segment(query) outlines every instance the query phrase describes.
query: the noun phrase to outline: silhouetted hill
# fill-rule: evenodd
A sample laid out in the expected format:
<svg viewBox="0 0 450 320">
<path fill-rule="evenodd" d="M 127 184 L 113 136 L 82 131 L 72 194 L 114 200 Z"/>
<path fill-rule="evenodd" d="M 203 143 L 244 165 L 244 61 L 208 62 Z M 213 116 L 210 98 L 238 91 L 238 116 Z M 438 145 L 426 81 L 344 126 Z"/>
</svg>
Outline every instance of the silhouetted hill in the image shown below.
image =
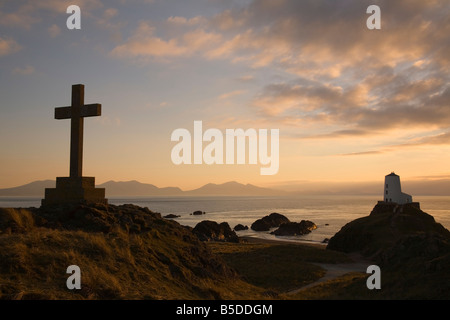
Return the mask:
<svg viewBox="0 0 450 320">
<path fill-rule="evenodd" d="M 161 218 L 160 214 L 141 207 L 130 205 L 115 206 L 111 205 L 78 205 L 23 209 L 0 209 L 0 299 L 33 299 L 108 299 L 240 299 L 249 298 L 260 299 L 264 297 L 262 289 L 244 282 L 239 275 L 218 256 L 213 254 L 190 230 L 174 221 Z M 68 290 L 66 286 L 67 275 L 66 270 L 69 265 L 78 265 L 81 270 L 81 290 Z"/>
<path fill-rule="evenodd" d="M 140 182 L 134 180 L 132 181 L 122 182 L 110 181 L 106 182 L 97 186 L 100 188 L 106 188 L 106 197 L 117 196 L 165 196 L 180 195 L 184 192 L 180 188 L 174 187 L 159 188 L 151 184 L 140 183 Z"/>
<path fill-rule="evenodd" d="M 0 196 L 44 196 L 44 192 L 45 188 L 55 188 L 55 184 L 56 184 L 55 180 L 44 180 L 42 181 L 35 181 L 21 186 L 10 188 L 0 189 Z"/>
<path fill-rule="evenodd" d="M 184 191 L 177 187 L 170 187 L 160 188 L 154 185 L 139 182 L 134 180 L 125 182 L 109 181 L 99 185 L 97 187 L 106 189 L 106 197 L 127 196 L 180 196 L 184 195 L 193 196 L 199 196 L 203 195 L 210 196 L 216 195 L 239 196 L 266 196 L 284 195 L 289 194 L 283 191 L 259 187 L 249 184 L 245 185 L 233 181 L 221 184 L 213 184 L 211 183 L 194 190 Z M 55 188 L 55 181 L 49 180 L 44 181 L 36 181 L 19 187 L 4 189 L 0 189 L 0 196 L 39 196 L 43 197 L 45 188 Z"/>
<path fill-rule="evenodd" d="M 187 195 L 210 195 L 219 196 L 223 195 L 228 196 L 267 196 L 284 195 L 289 194 L 283 191 L 266 188 L 258 187 L 250 184 L 246 184 L 246 185 L 233 181 L 221 184 L 216 184 L 210 183 L 203 186 L 197 189 L 192 190 L 183 192 Z"/>
</svg>

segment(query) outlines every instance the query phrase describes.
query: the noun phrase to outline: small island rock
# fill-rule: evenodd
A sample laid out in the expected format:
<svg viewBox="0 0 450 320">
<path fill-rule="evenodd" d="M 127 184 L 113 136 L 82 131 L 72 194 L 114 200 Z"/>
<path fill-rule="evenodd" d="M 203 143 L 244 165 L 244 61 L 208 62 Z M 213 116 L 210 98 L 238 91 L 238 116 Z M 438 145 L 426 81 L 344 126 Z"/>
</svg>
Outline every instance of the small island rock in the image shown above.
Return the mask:
<svg viewBox="0 0 450 320">
<path fill-rule="evenodd" d="M 271 233 L 272 234 L 279 236 L 292 236 L 308 234 L 309 233 L 317 228 L 316 224 L 310 221 L 306 220 L 302 220 L 300 223 L 296 222 L 290 222 L 282 224 L 281 224 L 279 228 Z"/>
<path fill-rule="evenodd" d="M 181 215 L 170 214 L 166 215 L 162 217 L 168 219 L 179 218 L 180 216 Z"/>
<path fill-rule="evenodd" d="M 238 231 L 247 230 L 249 229 L 248 226 L 245 226 L 241 224 L 237 224 L 234 228 L 234 231 Z"/>
<path fill-rule="evenodd" d="M 269 215 L 257 220 L 251 225 L 251 229 L 255 231 L 268 231 L 272 228 L 279 227 L 281 224 L 290 222 L 288 218 L 278 213 L 273 213 Z"/>
</svg>

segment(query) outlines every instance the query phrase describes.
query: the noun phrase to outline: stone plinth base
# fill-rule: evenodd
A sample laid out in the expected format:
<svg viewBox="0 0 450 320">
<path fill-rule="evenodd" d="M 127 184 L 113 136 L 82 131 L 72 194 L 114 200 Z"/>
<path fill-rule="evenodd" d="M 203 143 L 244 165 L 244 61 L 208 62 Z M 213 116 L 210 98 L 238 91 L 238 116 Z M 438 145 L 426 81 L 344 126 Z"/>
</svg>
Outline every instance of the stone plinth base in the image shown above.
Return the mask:
<svg viewBox="0 0 450 320">
<path fill-rule="evenodd" d="M 95 177 L 58 177 L 56 180 L 56 188 L 45 188 L 45 199 L 42 200 L 41 206 L 78 203 L 100 203 L 107 204 L 107 199 L 105 199 L 105 188 L 95 188 Z"/>
</svg>

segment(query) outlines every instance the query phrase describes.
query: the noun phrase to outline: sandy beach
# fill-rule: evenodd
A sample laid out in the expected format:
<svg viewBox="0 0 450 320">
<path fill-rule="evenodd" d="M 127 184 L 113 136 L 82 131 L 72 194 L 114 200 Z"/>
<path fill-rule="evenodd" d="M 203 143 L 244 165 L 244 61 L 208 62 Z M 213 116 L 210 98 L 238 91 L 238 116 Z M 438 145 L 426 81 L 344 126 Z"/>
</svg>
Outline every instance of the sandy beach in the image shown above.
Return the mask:
<svg viewBox="0 0 450 320">
<path fill-rule="evenodd" d="M 246 236 L 242 236 L 238 238 L 243 242 L 250 243 L 260 243 L 277 244 L 288 245 L 292 244 L 295 245 L 299 245 L 310 246 L 322 249 L 326 249 L 326 244 L 309 242 L 307 241 L 295 241 L 287 240 L 269 239 L 254 237 Z"/>
</svg>

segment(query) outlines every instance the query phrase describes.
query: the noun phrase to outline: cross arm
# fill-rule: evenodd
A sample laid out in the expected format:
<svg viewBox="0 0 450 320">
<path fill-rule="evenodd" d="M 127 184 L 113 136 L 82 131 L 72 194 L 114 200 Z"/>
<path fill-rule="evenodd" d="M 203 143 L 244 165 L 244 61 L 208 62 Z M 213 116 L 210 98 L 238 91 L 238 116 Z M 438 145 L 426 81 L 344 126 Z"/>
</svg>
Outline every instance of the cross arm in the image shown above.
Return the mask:
<svg viewBox="0 0 450 320">
<path fill-rule="evenodd" d="M 86 117 L 101 116 L 101 104 L 88 104 L 90 105 L 85 105 L 81 107 L 74 107 L 76 108 L 80 108 L 80 117 Z M 72 111 L 73 107 L 58 107 L 56 108 L 55 109 L 55 119 L 70 119 L 72 116 Z"/>
</svg>

